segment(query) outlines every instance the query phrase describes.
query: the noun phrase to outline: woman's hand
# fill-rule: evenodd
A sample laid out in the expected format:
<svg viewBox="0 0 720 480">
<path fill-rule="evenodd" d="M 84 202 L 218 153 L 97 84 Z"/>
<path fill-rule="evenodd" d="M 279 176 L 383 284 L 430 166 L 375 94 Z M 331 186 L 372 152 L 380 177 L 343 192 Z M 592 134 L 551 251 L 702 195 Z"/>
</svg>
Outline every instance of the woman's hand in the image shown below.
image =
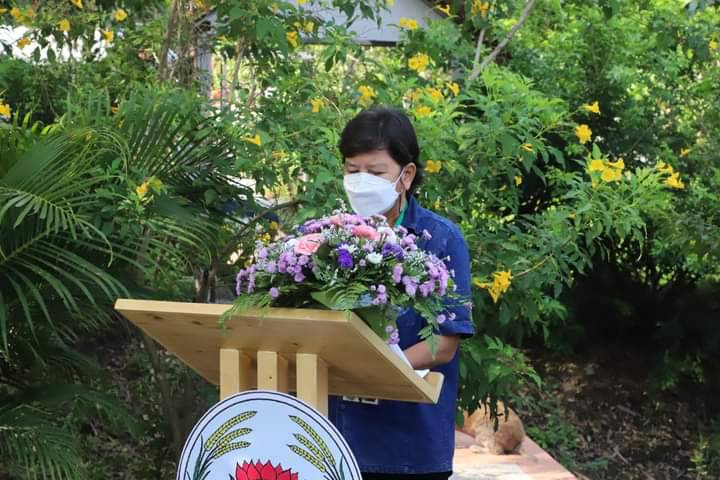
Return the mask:
<svg viewBox="0 0 720 480">
<path fill-rule="evenodd" d="M 457 351 L 461 338 L 457 335 L 441 336 L 439 340 L 437 349 L 434 359 L 427 341 L 422 341 L 404 351 L 413 368 L 417 370 L 432 368 L 449 362 L 453 359 Z"/>
</svg>

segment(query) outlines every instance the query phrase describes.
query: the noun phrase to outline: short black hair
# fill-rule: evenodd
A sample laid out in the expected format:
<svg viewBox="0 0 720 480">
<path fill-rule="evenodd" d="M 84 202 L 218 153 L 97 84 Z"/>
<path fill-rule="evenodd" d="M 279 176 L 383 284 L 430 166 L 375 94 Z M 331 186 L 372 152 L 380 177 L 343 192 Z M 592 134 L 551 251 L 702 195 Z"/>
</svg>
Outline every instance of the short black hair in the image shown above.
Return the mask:
<svg viewBox="0 0 720 480">
<path fill-rule="evenodd" d="M 419 161 L 419 146 L 414 128 L 407 114 L 401 109 L 390 107 L 377 106 L 362 111 L 347 123 L 341 134 L 338 147 L 344 159 L 377 150 L 387 150 L 390 155 L 402 168 L 411 163 L 415 164 L 417 172 L 408 192 L 409 195 L 413 195 L 423 179 L 423 168 Z"/>
</svg>

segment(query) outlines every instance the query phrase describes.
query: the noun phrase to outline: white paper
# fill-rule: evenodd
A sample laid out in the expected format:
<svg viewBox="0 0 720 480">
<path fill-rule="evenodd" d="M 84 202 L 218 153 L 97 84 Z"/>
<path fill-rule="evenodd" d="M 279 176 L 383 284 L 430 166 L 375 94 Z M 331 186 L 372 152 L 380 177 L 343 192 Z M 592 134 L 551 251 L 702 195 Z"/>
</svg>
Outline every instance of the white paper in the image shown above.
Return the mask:
<svg viewBox="0 0 720 480">
<path fill-rule="evenodd" d="M 398 344 L 390 344 L 389 346 L 391 350 L 403 360 L 406 364 L 412 368 L 412 366 L 410 362 Z M 415 370 L 416 374 L 423 378 L 429 373 L 430 369 L 426 369 L 422 370 Z"/>
</svg>

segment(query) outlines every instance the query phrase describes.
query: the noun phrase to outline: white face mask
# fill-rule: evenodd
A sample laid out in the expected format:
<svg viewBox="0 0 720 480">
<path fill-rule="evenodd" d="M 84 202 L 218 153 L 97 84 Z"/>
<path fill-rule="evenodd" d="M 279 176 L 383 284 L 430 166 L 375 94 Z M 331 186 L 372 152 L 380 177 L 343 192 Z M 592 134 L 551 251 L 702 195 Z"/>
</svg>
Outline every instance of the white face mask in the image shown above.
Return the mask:
<svg viewBox="0 0 720 480">
<path fill-rule="evenodd" d="M 361 172 L 350 174 L 344 176 L 344 187 L 350 203 L 353 209 L 358 215 L 369 216 L 385 213 L 392 208 L 399 195 L 395 187 L 404 172 L 404 167 L 397 180 L 393 182 L 371 174 Z"/>
</svg>

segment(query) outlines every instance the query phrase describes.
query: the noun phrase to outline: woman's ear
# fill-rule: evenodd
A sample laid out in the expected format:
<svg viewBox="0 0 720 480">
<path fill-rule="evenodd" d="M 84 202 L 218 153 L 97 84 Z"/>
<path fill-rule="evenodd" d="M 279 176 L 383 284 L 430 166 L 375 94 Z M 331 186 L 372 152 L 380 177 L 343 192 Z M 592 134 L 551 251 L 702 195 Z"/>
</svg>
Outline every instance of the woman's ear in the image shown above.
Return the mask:
<svg viewBox="0 0 720 480">
<path fill-rule="evenodd" d="M 401 177 L 400 182 L 403 186 L 403 191 L 408 192 L 416 175 L 417 171 L 417 166 L 413 163 L 408 163 L 403 169 Z"/>
</svg>

